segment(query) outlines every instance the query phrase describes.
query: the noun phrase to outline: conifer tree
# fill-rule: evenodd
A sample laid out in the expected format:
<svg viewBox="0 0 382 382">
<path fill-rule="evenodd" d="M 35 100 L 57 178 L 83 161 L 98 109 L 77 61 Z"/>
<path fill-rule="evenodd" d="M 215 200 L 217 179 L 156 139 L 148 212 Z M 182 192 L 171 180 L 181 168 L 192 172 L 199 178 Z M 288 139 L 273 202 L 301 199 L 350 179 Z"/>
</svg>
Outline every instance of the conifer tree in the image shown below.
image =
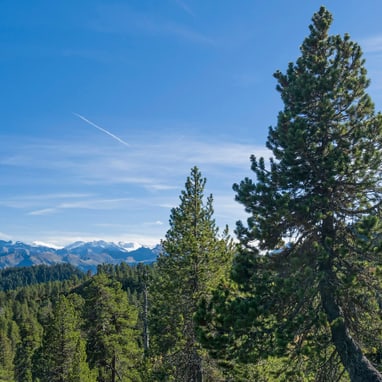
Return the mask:
<svg viewBox="0 0 382 382">
<path fill-rule="evenodd" d="M 350 40 L 350 36 L 328 35 L 333 16 L 323 7 L 313 16 L 309 35 L 301 45 L 301 55 L 295 63 L 290 63 L 284 75 L 279 70 L 275 73 L 284 108 L 278 115 L 277 126 L 269 130 L 267 145 L 274 155 L 267 166 L 265 159 L 252 156 L 251 161 L 256 180 L 246 179 L 234 186 L 236 197 L 250 215 L 246 225 L 240 222 L 236 228 L 241 245 L 232 274 L 241 288 L 241 296 L 228 301 L 222 294 L 215 296 L 215 303 L 205 309 L 214 325 L 208 339 L 211 347 L 216 348 L 226 340 L 225 349 L 239 357 L 257 359 L 263 356 L 293 354 L 306 364 L 312 358 L 316 361 L 315 380 L 336 380 L 342 372 L 340 367 L 335 375 L 326 372 L 331 365 L 343 364 L 352 382 L 382 381 L 377 354 L 381 348 L 381 221 L 382 117 L 374 112 L 374 106 L 365 89 L 369 85 L 360 46 Z M 229 335 L 227 322 L 235 327 Z"/>
<path fill-rule="evenodd" d="M 0 322 L 0 381 L 6 382 L 7 381 L 14 381 L 13 372 L 13 362 L 14 354 L 12 350 L 12 343 L 7 334 L 2 322 Z"/>
<path fill-rule="evenodd" d="M 120 283 L 109 278 L 106 274 L 100 273 L 93 277 L 85 288 L 84 293 L 85 301 L 85 311 L 88 342 L 87 349 L 90 366 L 96 368 L 98 372 L 97 382 L 115 382 L 119 380 L 126 382 L 141 382 L 139 367 L 141 363 L 143 354 L 142 350 L 138 345 L 140 334 L 137 328 L 137 321 L 138 313 L 137 308 L 129 304 L 126 292 L 122 291 Z"/>
<path fill-rule="evenodd" d="M 4 305 L 0 307 L 0 381 L 14 381 L 14 367 L 13 363 L 15 356 L 17 344 L 20 340 L 19 335 L 18 328 L 16 324 L 12 318 L 12 312 L 9 306 L 4 306 Z"/>
<path fill-rule="evenodd" d="M 18 343 L 14 360 L 15 374 L 15 380 L 18 382 L 33 382 L 33 360 L 34 354 L 39 345 L 40 345 L 42 329 L 36 318 L 30 310 L 25 305 L 23 308 L 23 313 L 20 324 L 19 324 L 21 341 Z"/>
<path fill-rule="evenodd" d="M 38 357 L 34 357 L 34 364 L 38 372 L 41 382 L 91 382 L 95 381 L 94 373 L 91 372 L 86 360 L 85 342 L 81 335 L 80 326 L 80 317 L 76 311 L 74 306 L 63 294 L 59 299 L 53 311 L 53 314 L 45 330 L 42 346 L 38 353 Z"/>
<path fill-rule="evenodd" d="M 196 337 L 196 329 L 194 318 L 199 302 L 208 296 L 213 288 L 226 276 L 229 268 L 232 254 L 231 241 L 226 232 L 221 236 L 213 218 L 213 199 L 211 195 L 204 201 L 204 191 L 206 180 L 201 174 L 198 168 L 194 167 L 186 181 L 185 188 L 181 193 L 179 206 L 172 209 L 170 219 L 170 227 L 162 243 L 163 251 L 158 258 L 156 272 L 157 277 L 150 289 L 151 316 L 149 322 L 151 337 L 151 348 L 152 354 L 163 361 L 163 380 L 189 381 L 202 382 L 214 371 L 208 358 L 203 352 Z M 156 378 L 160 379 L 159 373 Z"/>
</svg>

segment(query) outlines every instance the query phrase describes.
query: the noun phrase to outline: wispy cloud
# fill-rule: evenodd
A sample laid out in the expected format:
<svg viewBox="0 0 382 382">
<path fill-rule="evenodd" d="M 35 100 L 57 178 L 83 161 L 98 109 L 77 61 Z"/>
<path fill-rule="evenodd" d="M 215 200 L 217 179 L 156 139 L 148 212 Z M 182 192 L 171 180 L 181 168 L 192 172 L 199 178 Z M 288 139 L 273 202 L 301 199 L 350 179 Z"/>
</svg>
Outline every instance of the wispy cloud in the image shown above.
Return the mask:
<svg viewBox="0 0 382 382">
<path fill-rule="evenodd" d="M 128 150 L 118 150 L 112 142 L 99 145 L 96 140 L 91 140 L 78 142 L 75 138 L 60 142 L 43 142 L 37 143 L 27 141 L 18 143 L 19 152 L 12 151 L 9 155 L 0 160 L 2 164 L 11 168 L 15 166 L 23 168 L 31 174 L 39 173 L 40 169 L 52 171 L 60 175 L 64 186 L 67 182 L 88 185 L 129 184 L 154 191 L 168 191 L 179 189 L 178 178 L 186 175 L 191 167 L 195 165 L 199 166 L 202 170 L 207 167 L 210 173 L 226 171 L 228 176 L 250 168 L 249 155 L 264 156 L 267 160 L 271 153 L 264 147 L 257 147 L 252 144 L 235 143 L 217 139 L 207 141 L 182 134 L 177 136 L 173 131 L 168 134 L 158 133 L 158 135 L 151 134 L 146 137 L 135 137 L 135 144 Z M 30 203 L 32 198 L 51 199 L 85 198 L 89 196 L 87 192 L 79 193 L 61 193 L 44 196 L 30 196 L 26 199 L 19 201 L 12 198 L 11 202 L 24 203 Z M 30 178 L 38 183 L 49 182 L 50 178 L 44 179 L 37 178 Z M 231 169 L 228 173 L 227 166 Z M 57 182 L 55 177 L 52 181 Z"/>
<path fill-rule="evenodd" d="M 207 164 L 211 164 L 219 166 L 228 166 L 233 167 L 244 166 L 248 164 L 250 156 L 255 150 L 257 155 L 264 156 L 269 155 L 269 151 L 264 148 L 254 148 L 253 145 L 224 142 L 219 143 L 213 142 L 208 143 L 195 141 L 190 143 L 190 146 L 183 148 L 187 153 L 187 161 L 190 163 L 196 163 L 202 165 Z"/>
<path fill-rule="evenodd" d="M 57 208 L 46 208 L 38 210 L 29 212 L 28 215 L 37 216 L 48 215 L 53 214 L 57 212 Z"/>
<path fill-rule="evenodd" d="M 69 209 L 82 210 L 80 209 L 99 210 L 103 210 L 118 209 L 133 201 L 137 205 L 137 199 L 127 198 L 103 199 L 93 198 L 95 199 L 81 200 L 70 202 L 61 203 L 53 207 L 41 209 L 29 212 L 28 215 L 45 215 L 50 214 L 57 213 L 63 210 Z"/>
<path fill-rule="evenodd" d="M 86 193 L 51 193 L 49 194 L 44 194 L 32 195 L 24 194 L 20 196 L 15 196 L 13 195 L 7 198 L 3 197 L 0 201 L 0 206 L 8 207 L 12 208 L 21 209 L 35 208 L 42 205 L 58 203 L 63 200 L 79 199 L 84 198 L 91 198 L 94 194 Z M 41 208 L 40 214 L 46 214 L 54 212 L 56 208 Z"/>
<path fill-rule="evenodd" d="M 12 240 L 13 238 L 12 236 L 5 233 L 4 232 L 0 232 L 0 236 L 1 240 Z"/>
<path fill-rule="evenodd" d="M 44 194 L 38 194 L 24 195 L 23 198 L 24 200 L 33 201 L 37 201 L 53 199 L 66 199 L 83 198 L 87 198 L 92 196 L 92 194 L 86 193 L 50 193 L 46 194 L 42 193 Z"/>
<path fill-rule="evenodd" d="M 235 221 L 242 217 L 242 208 L 235 200 L 231 184 L 251 175 L 249 158 L 251 154 L 268 158 L 271 154 L 263 147 L 257 147 L 251 144 L 234 142 L 214 136 L 199 136 L 196 129 L 176 129 L 165 130 L 152 128 L 149 134 L 141 134 L 141 130 L 132 137 L 134 144 L 126 151 L 122 145 L 116 145 L 113 139 L 107 140 L 103 135 L 88 133 L 91 139 L 78 139 L 70 134 L 54 141 L 41 139 L 37 142 L 24 137 L 18 140 L 18 145 L 9 145 L 13 148 L 8 154 L 18 157 L 2 167 L 10 174 L 19 172 L 30 175 L 23 179 L 23 190 L 29 184 L 39 190 L 43 181 L 46 194 L 15 194 L 3 195 L 0 204 L 9 215 L 18 214 L 26 230 L 38 223 L 61 225 L 69 224 L 74 233 L 65 234 L 65 225 L 56 236 L 41 231 L 36 239 L 57 244 L 83 239 L 107 238 L 111 231 L 114 239 L 143 241 L 147 243 L 150 237 L 160 241 L 167 229 L 170 210 L 179 203 L 179 196 L 191 168 L 196 164 L 207 179 L 206 194 L 213 193 L 217 221 L 223 225 L 228 223 L 232 228 Z M 93 220 L 92 235 L 81 225 L 84 217 Z M 6 150 L 2 155 L 4 162 L 7 155 Z"/>
</svg>

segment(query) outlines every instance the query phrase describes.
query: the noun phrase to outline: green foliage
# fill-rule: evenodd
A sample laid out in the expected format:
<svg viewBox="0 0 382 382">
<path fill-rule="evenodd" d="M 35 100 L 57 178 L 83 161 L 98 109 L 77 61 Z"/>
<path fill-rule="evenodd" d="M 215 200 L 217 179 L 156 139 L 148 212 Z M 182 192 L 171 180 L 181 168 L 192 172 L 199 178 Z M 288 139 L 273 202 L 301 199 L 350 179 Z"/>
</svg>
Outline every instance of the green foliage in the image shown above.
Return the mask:
<svg viewBox="0 0 382 382">
<path fill-rule="evenodd" d="M 121 288 L 121 284 L 118 282 L 109 278 L 104 274 L 100 274 L 93 277 L 89 282 L 84 289 L 86 322 L 87 329 L 87 349 L 90 365 L 98 370 L 98 382 L 112 382 L 119 380 L 130 382 L 137 382 L 141 381 L 138 368 L 142 360 L 142 350 L 138 345 L 140 335 L 137 326 L 138 313 L 136 308 L 129 304 L 127 295 Z"/>
<path fill-rule="evenodd" d="M 376 271 L 381 265 L 380 224 L 382 149 L 382 116 L 374 113 L 374 105 L 364 89 L 369 85 L 360 47 L 347 36 L 328 35 L 333 16 L 323 6 L 313 17 L 310 33 L 301 46 L 301 55 L 294 64 L 290 63 L 285 74 L 276 71 L 277 87 L 285 106 L 278 116 L 277 126 L 269 130 L 267 146 L 273 153 L 269 166 L 264 159 L 252 156 L 251 161 L 256 181 L 246 178 L 239 184 L 235 184 L 236 198 L 250 215 L 246 224 L 239 222 L 236 230 L 241 246 L 235 260 L 232 276 L 238 287 L 237 293 L 224 289 L 217 290 L 211 302 L 203 307 L 199 321 L 206 317 L 204 340 L 217 357 L 255 362 L 264 357 L 289 357 L 297 376 L 301 371 L 305 378 L 323 381 L 349 378 L 343 371 L 344 366 L 353 381 L 381 381 L 382 377 L 363 355 L 378 354 L 382 325 L 380 308 L 381 280 Z M 301 362 L 306 356 L 309 361 Z"/>
<path fill-rule="evenodd" d="M 186 181 L 185 188 L 181 193 L 179 207 L 172 209 L 170 219 L 170 227 L 162 244 L 164 252 L 159 256 L 155 272 L 156 277 L 150 287 L 150 294 L 151 312 L 149 322 L 151 337 L 151 352 L 157 380 L 192 380 L 196 381 L 209 380 L 212 373 L 219 374 L 212 362 L 201 348 L 196 338 L 196 329 L 194 321 L 194 316 L 200 301 L 210 295 L 211 291 L 227 276 L 232 254 L 232 243 L 226 232 L 220 237 L 213 216 L 213 199 L 210 195 L 205 203 L 203 194 L 206 181 L 202 176 L 198 168 L 194 167 Z"/>
<path fill-rule="evenodd" d="M 54 281 L 58 281 L 69 280 L 73 278 L 83 279 L 85 274 L 70 264 L 57 264 L 52 266 L 44 265 L 38 265 L 30 267 L 24 267 L 0 269 L 0 290 L 5 291 L 21 287 L 39 283 L 44 283 Z"/>
<path fill-rule="evenodd" d="M 33 370 L 33 356 L 41 341 L 42 329 L 36 318 L 29 310 L 27 306 L 23 310 L 23 315 L 20 321 L 19 326 L 21 340 L 17 345 L 17 347 L 14 361 L 15 373 L 15 380 L 18 382 L 32 382 L 33 380 L 32 374 Z"/>
<path fill-rule="evenodd" d="M 8 336 L 4 327 L 3 323 L 1 323 L 0 334 L 0 381 L 14 381 L 13 372 L 13 366 L 14 352 L 12 348 L 12 341 Z"/>
<path fill-rule="evenodd" d="M 145 376 L 143 369 L 142 354 L 141 325 L 138 321 L 137 308 L 129 303 L 128 294 L 121 289 L 121 285 L 115 278 L 117 274 L 120 279 L 129 282 L 129 277 L 136 274 L 136 270 L 125 269 L 122 265 L 112 271 L 114 280 L 103 274 L 81 282 L 76 276 L 64 281 L 44 282 L 0 293 L 0 380 L 9 381 L 69 381 L 91 382 L 96 381 L 142 381 L 141 375 Z M 103 348 L 101 352 L 97 352 L 99 347 Z M 92 346 L 97 347 L 94 353 Z M 100 325 L 106 329 L 100 330 Z"/>
<path fill-rule="evenodd" d="M 80 319 L 73 303 L 64 296 L 60 296 L 53 311 L 52 317 L 45 328 L 42 346 L 36 354 L 34 359 L 35 373 L 39 378 L 41 382 L 59 382 L 63 381 L 70 382 L 94 382 L 96 377 L 92 374 L 86 361 L 85 342 L 82 337 L 80 329 Z"/>
</svg>

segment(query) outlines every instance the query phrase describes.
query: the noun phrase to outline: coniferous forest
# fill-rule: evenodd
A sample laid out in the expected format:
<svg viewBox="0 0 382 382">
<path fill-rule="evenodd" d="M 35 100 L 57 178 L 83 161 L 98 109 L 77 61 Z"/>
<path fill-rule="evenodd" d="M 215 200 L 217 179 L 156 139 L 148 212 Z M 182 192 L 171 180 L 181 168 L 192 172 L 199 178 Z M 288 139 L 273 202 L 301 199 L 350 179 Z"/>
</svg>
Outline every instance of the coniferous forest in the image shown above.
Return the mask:
<svg viewBox="0 0 382 382">
<path fill-rule="evenodd" d="M 139 382 L 162 381 L 187 382 L 274 381 L 350 381 L 355 382 L 382 381 L 382 231 L 381 214 L 382 192 L 382 115 L 376 112 L 367 91 L 369 83 L 360 46 L 348 36 L 330 35 L 332 15 L 323 7 L 313 16 L 308 35 L 303 42 L 297 60 L 274 74 L 284 107 L 277 116 L 277 125 L 270 127 L 266 144 L 272 158 L 249 158 L 254 179 L 246 178 L 233 185 L 233 195 L 249 215 L 246 222 L 238 222 L 233 235 L 226 229 L 221 231 L 214 222 L 213 195 L 206 195 L 206 180 L 197 166 L 192 168 L 179 199 L 179 205 L 171 210 L 168 230 L 162 242 L 162 252 L 153 265 L 100 265 L 95 275 L 82 273 L 70 266 L 57 265 L 5 270 L 0 272 L 0 381 L 35 382 Z"/>
</svg>

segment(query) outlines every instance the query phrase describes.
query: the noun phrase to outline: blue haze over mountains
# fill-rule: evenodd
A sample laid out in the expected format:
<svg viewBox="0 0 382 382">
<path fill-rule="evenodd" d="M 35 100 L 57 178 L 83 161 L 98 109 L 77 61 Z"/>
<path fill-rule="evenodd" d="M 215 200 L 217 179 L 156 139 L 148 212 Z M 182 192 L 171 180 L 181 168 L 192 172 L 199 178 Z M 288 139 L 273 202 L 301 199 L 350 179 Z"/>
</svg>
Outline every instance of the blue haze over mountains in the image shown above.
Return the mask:
<svg viewBox="0 0 382 382">
<path fill-rule="evenodd" d="M 117 264 L 124 262 L 133 265 L 140 262 L 151 263 L 155 261 L 161 249 L 160 244 L 152 248 L 137 245 L 133 243 L 125 243 L 123 242 L 115 243 L 103 241 L 83 242 L 75 242 L 63 248 L 58 249 L 49 247 L 41 244 L 27 244 L 19 241 L 15 242 L 0 240 L 0 269 L 10 267 L 23 267 L 43 264 L 47 265 L 51 265 L 59 263 L 68 263 L 73 265 L 84 271 L 90 270 L 95 272 L 98 264 Z"/>
</svg>

